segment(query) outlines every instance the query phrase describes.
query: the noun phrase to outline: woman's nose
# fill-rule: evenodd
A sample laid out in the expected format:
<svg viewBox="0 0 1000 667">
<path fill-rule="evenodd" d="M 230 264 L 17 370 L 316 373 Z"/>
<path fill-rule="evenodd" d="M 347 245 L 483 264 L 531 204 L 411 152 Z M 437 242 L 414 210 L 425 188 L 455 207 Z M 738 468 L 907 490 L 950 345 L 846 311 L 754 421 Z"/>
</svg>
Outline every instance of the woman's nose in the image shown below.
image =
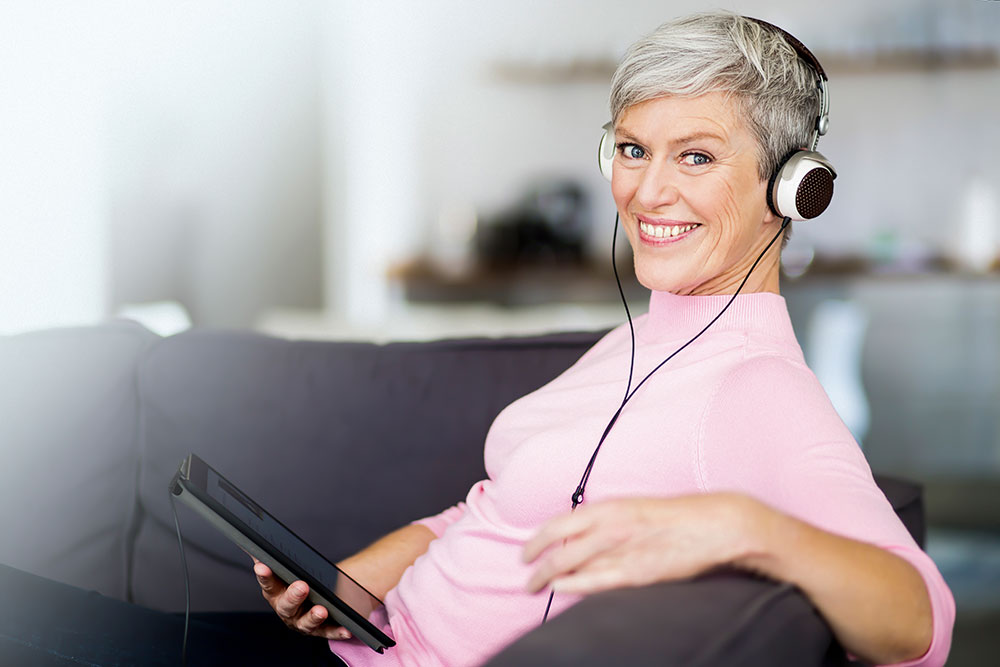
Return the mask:
<svg viewBox="0 0 1000 667">
<path fill-rule="evenodd" d="M 651 210 L 676 203 L 679 197 L 679 192 L 676 181 L 677 175 L 666 165 L 651 163 L 643 171 L 635 196 L 639 204 L 646 210 Z"/>
</svg>

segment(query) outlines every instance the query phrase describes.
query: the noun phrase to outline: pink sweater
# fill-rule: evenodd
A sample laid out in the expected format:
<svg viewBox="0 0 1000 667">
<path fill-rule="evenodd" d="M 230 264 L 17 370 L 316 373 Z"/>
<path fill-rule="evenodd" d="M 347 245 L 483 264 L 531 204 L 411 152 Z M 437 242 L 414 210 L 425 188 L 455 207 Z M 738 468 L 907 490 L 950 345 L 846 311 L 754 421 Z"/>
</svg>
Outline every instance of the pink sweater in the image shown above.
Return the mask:
<svg viewBox="0 0 1000 667">
<path fill-rule="evenodd" d="M 585 503 L 624 496 L 669 496 L 729 490 L 740 491 L 830 532 L 873 543 L 906 559 L 922 573 L 932 601 L 934 634 L 928 654 L 905 665 L 943 665 L 948 654 L 955 611 L 953 597 L 933 562 L 920 550 L 873 481 L 867 461 L 804 361 L 792 329 L 783 297 L 769 293 L 741 295 L 710 330 L 651 377 L 630 402 L 602 448 L 587 487 Z M 439 536 L 385 597 L 390 626 L 398 645 L 381 656 L 356 641 L 331 643 L 331 648 L 352 666 L 398 666 L 479 665 L 541 622 L 548 593 L 528 594 L 524 589 L 532 569 L 521 561 L 522 545 L 545 520 L 570 510 L 570 497 L 604 428 L 624 394 L 629 362 L 629 332 L 626 324 L 607 334 L 557 379 L 506 407 L 494 421 L 485 441 L 486 479 L 473 486 L 464 502 L 421 522 Z M 639 379 L 703 327 L 725 304 L 729 296 L 686 297 L 654 292 L 648 315 L 637 318 L 635 378 Z M 574 595 L 555 595 L 551 618 L 581 599 Z"/>
</svg>

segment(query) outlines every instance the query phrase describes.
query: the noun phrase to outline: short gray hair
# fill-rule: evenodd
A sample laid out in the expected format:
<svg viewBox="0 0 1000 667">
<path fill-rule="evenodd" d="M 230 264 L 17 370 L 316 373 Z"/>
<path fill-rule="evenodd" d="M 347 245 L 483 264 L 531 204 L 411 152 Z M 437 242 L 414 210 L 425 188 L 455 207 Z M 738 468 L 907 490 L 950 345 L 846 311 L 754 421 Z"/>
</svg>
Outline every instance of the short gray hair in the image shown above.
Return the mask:
<svg viewBox="0 0 1000 667">
<path fill-rule="evenodd" d="M 762 180 L 768 180 L 781 160 L 797 148 L 808 147 L 820 106 L 815 73 L 777 30 L 733 13 L 720 11 L 690 15 L 661 25 L 656 31 L 633 44 L 625 54 L 612 79 L 610 106 L 612 120 L 616 125 L 624 110 L 638 103 L 667 95 L 694 96 L 718 91 L 735 96 L 740 111 L 757 142 L 758 172 Z"/>
</svg>

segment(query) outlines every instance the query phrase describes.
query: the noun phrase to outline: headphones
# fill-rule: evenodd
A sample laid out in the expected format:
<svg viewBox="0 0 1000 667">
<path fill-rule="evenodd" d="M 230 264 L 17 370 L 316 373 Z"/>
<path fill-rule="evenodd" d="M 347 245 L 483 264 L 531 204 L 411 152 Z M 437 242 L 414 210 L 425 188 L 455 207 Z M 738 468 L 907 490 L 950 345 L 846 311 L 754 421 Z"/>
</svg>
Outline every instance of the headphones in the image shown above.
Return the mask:
<svg viewBox="0 0 1000 667">
<path fill-rule="evenodd" d="M 772 212 L 779 217 L 800 221 L 818 217 L 828 206 L 833 196 L 833 181 L 836 177 L 836 172 L 831 162 L 816 150 L 819 137 L 826 134 L 829 123 L 829 107 L 828 78 L 821 64 L 808 48 L 793 36 L 779 27 L 759 19 L 744 17 L 749 20 L 778 32 L 817 75 L 816 83 L 820 99 L 820 111 L 815 121 L 809 150 L 796 148 L 782 159 L 769 180 L 767 191 L 767 203 Z M 599 167 L 605 178 L 611 181 L 615 150 L 613 121 L 603 125 L 604 133 L 600 142 L 598 153 Z"/>
</svg>

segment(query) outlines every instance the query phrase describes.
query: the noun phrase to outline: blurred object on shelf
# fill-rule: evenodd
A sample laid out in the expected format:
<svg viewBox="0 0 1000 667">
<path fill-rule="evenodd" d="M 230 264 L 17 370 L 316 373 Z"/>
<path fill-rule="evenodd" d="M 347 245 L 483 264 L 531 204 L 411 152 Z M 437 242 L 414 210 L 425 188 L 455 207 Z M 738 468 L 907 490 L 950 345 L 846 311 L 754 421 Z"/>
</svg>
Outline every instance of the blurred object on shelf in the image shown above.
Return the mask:
<svg viewBox="0 0 1000 667">
<path fill-rule="evenodd" d="M 929 274 L 945 274 L 962 272 L 944 257 L 923 244 L 908 242 L 897 248 L 891 234 L 884 237 L 878 234 L 873 247 L 867 254 L 833 254 L 817 251 L 805 262 L 808 252 L 804 250 L 796 250 L 791 253 L 788 261 L 782 255 L 782 269 L 784 277 L 796 280 L 833 277 L 853 278 L 868 275 L 877 275 L 889 278 L 903 278 Z"/>
<path fill-rule="evenodd" d="M 787 246 L 782 250 L 780 259 L 782 272 L 787 277 L 793 279 L 800 277 L 808 271 L 816 256 L 815 248 L 811 243 L 798 241 L 793 235 Z"/>
<path fill-rule="evenodd" d="M 486 219 L 480 219 L 476 232 L 476 252 L 480 263 L 493 267 L 503 267 L 557 264 L 579 266 L 585 263 L 585 250 L 591 224 L 590 204 L 584 187 L 573 181 L 556 180 L 542 183 L 531 189 L 515 204 Z"/>
<path fill-rule="evenodd" d="M 870 422 L 870 410 L 868 400 L 862 381 L 862 348 L 868 323 L 868 316 L 858 302 L 840 299 L 827 299 L 818 304 L 812 314 L 810 322 L 807 361 L 826 391 L 837 412 L 859 444 L 863 446 Z"/>
<path fill-rule="evenodd" d="M 963 194 L 955 232 L 952 236 L 948 256 L 962 269 L 976 273 L 984 273 L 990 271 L 996 264 L 1000 247 L 1000 209 L 996 187 L 980 176 L 970 181 Z"/>
<path fill-rule="evenodd" d="M 892 228 L 886 228 L 875 232 L 871 237 L 867 253 L 871 262 L 870 270 L 875 273 L 898 274 L 915 274 L 931 272 L 943 268 L 946 264 L 942 255 L 927 244 L 915 238 L 902 234 Z"/>
<path fill-rule="evenodd" d="M 474 267 L 473 247 L 478 224 L 478 217 L 475 207 L 469 202 L 452 202 L 443 206 L 432 226 L 428 251 L 428 259 L 442 274 L 454 277 L 460 277 L 468 274 Z"/>
<path fill-rule="evenodd" d="M 875 265 L 886 266 L 890 266 L 894 264 L 898 251 L 899 234 L 894 230 L 888 229 L 875 232 L 872 236 L 869 244 L 868 253 Z"/>
</svg>

